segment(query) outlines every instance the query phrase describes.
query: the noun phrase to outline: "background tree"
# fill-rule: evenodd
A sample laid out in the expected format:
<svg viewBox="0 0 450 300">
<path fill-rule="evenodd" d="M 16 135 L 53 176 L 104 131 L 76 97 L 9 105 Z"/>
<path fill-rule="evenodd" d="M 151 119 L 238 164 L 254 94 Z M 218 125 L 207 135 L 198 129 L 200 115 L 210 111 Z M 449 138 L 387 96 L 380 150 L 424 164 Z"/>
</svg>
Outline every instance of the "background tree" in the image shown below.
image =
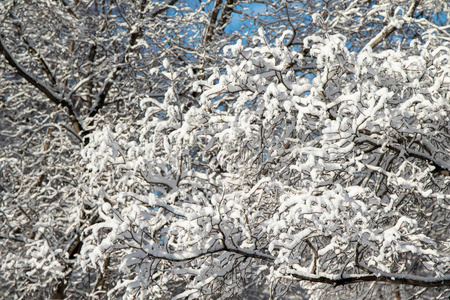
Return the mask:
<svg viewBox="0 0 450 300">
<path fill-rule="evenodd" d="M 448 6 L 440 1 L 322 1 L 266 3 L 231 1 L 114 1 L 7 1 L 1 4 L 0 47 L 1 96 L 1 224 L 2 286 L 15 297 L 87 298 L 129 297 L 228 298 L 240 295 L 253 286 L 267 290 L 271 297 L 282 297 L 304 288 L 313 297 L 369 297 L 373 293 L 413 297 L 446 298 L 449 292 L 448 206 L 449 182 L 449 89 Z"/>
</svg>

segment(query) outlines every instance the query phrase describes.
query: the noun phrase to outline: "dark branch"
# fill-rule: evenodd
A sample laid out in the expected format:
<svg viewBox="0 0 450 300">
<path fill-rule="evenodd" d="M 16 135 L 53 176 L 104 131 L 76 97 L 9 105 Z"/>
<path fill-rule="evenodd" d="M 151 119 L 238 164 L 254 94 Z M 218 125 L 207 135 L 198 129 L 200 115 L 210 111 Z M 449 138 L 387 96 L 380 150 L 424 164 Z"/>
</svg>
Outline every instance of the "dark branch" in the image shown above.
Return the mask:
<svg viewBox="0 0 450 300">
<path fill-rule="evenodd" d="M 123 68 L 122 64 L 125 60 L 127 53 L 132 50 L 136 43 L 137 39 L 141 36 L 143 32 L 142 28 L 137 28 L 132 31 L 128 45 L 127 49 L 125 51 L 120 57 L 118 62 L 118 66 L 106 80 L 101 90 L 97 96 L 96 101 L 94 105 L 90 110 L 89 117 L 95 116 L 101 108 L 105 106 L 105 101 L 108 94 L 110 90 L 113 86 L 115 81 L 120 75 Z M 150 17 L 152 18 L 169 9 L 171 5 L 175 4 L 179 0 L 169 0 L 165 2 L 165 6 L 150 13 Z M 141 5 L 141 9 L 145 9 L 145 1 Z"/>
<path fill-rule="evenodd" d="M 236 0 L 226 0 L 225 6 L 223 9 L 220 17 L 217 24 L 217 29 L 222 33 L 229 20 L 230 20 L 232 11 L 237 2 Z"/>
<path fill-rule="evenodd" d="M 287 275 L 299 280 L 304 280 L 312 282 L 323 283 L 337 286 L 365 282 L 383 282 L 395 284 L 425 287 L 433 287 L 450 286 L 450 277 L 449 275 L 441 277 L 427 277 L 406 275 L 390 274 L 383 273 L 373 274 L 361 274 L 363 275 L 356 274 L 340 276 L 323 276 L 304 275 L 292 273 Z"/>
<path fill-rule="evenodd" d="M 450 166 L 446 162 L 437 160 L 431 156 L 427 154 L 417 151 L 410 149 L 402 148 L 401 146 L 390 144 L 389 143 L 386 147 L 389 149 L 398 153 L 404 153 L 408 157 L 413 157 L 427 162 L 435 168 L 434 173 L 439 173 L 444 176 L 450 176 Z M 376 148 L 383 147 L 377 141 L 367 136 L 357 139 L 357 144 L 368 143 Z"/>
<path fill-rule="evenodd" d="M 56 104 L 60 104 L 62 107 L 66 108 L 71 118 L 72 124 L 77 134 L 82 134 L 83 128 L 79 121 L 71 102 L 65 100 L 42 81 L 36 78 L 27 72 L 11 55 L 6 46 L 3 42 L 3 35 L 0 35 L 0 51 L 3 55 L 9 64 L 17 71 L 19 75 L 36 88 L 40 91 L 46 95 L 49 100 Z"/>
<path fill-rule="evenodd" d="M 311 282 L 322 283 L 338 286 L 366 282 L 383 282 L 402 285 L 407 285 L 425 287 L 433 287 L 450 286 L 450 275 L 439 277 L 429 277 L 378 272 L 367 274 L 333 275 L 320 275 L 310 274 L 306 275 L 287 271 L 289 272 L 283 275 L 299 280 L 303 280 Z M 202 253 L 187 255 L 179 255 L 167 253 L 163 254 L 155 255 L 148 253 L 148 257 L 155 259 L 160 259 L 173 262 L 188 262 L 202 257 L 208 255 L 223 252 L 225 251 L 235 253 L 245 257 L 263 260 L 269 263 L 273 263 L 275 261 L 275 257 L 263 253 L 247 252 L 243 250 L 231 248 L 224 246 L 220 248 Z"/>
<path fill-rule="evenodd" d="M 222 4 L 222 0 L 216 0 L 210 19 L 208 28 L 207 28 L 204 40 L 205 40 L 205 43 L 209 43 L 211 41 L 212 37 L 219 13 L 221 4 Z"/>
</svg>

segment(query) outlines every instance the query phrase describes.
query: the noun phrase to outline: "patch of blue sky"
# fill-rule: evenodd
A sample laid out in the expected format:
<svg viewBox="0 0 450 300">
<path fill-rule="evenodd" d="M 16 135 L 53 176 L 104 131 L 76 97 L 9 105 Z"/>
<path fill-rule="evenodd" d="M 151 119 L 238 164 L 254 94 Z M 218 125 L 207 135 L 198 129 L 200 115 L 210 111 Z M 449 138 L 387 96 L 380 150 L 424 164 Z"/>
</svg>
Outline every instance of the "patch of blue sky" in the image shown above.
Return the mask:
<svg viewBox="0 0 450 300">
<path fill-rule="evenodd" d="M 225 28 L 225 33 L 232 33 L 238 31 L 242 34 L 246 35 L 256 31 L 258 29 L 255 21 L 250 18 L 246 18 L 241 14 L 233 12 L 231 16 L 230 24 Z M 266 12 L 267 8 L 266 4 L 256 3 L 251 3 L 249 4 L 242 4 L 238 5 L 237 9 L 249 16 L 254 16 L 255 18 Z M 244 32 L 240 31 L 244 28 Z"/>
</svg>

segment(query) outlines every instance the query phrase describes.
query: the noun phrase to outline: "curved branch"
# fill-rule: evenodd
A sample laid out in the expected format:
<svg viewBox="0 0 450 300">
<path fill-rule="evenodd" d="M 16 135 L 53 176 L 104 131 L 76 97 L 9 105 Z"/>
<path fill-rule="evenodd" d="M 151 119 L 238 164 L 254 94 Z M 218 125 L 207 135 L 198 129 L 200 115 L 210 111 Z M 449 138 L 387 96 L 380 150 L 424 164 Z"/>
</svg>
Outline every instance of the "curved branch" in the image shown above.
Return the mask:
<svg viewBox="0 0 450 300">
<path fill-rule="evenodd" d="M 159 259 L 168 261 L 173 262 L 187 262 L 203 257 L 203 256 L 223 252 L 229 252 L 241 255 L 245 257 L 259 259 L 269 262 L 275 262 L 276 257 L 271 256 L 266 254 L 253 252 L 248 252 L 243 250 L 230 248 L 226 246 L 221 247 L 221 248 L 204 252 L 198 253 L 194 252 L 190 253 L 186 251 L 186 253 L 179 254 L 163 253 L 160 250 L 158 255 L 154 255 L 150 253 L 147 253 L 148 256 L 153 259 Z"/>
<path fill-rule="evenodd" d="M 157 16 L 163 12 L 169 9 L 170 7 L 178 2 L 178 0 L 166 0 L 165 3 L 163 3 L 162 7 L 160 7 L 153 9 L 150 13 L 150 17 L 153 18 Z M 142 11 L 145 7 L 145 5 L 141 5 L 141 6 Z"/>
<path fill-rule="evenodd" d="M 379 272 L 370 274 L 328 275 L 303 274 L 297 273 L 293 270 L 290 270 L 283 275 L 299 280 L 303 280 L 311 282 L 322 283 L 338 286 L 366 282 L 384 282 L 401 285 L 407 285 L 425 287 L 433 287 L 450 286 L 450 275 L 439 277 L 429 277 L 409 275 L 388 273 Z M 174 262 L 188 262 L 202 257 L 206 255 L 222 252 L 232 252 L 246 257 L 264 260 L 269 263 L 273 263 L 277 257 L 261 253 L 249 252 L 239 249 L 235 249 L 224 246 L 222 248 L 200 253 L 194 253 L 174 254 L 158 252 L 158 255 L 152 255 L 151 253 L 147 253 L 148 257 L 152 259 L 159 259 Z"/>
<path fill-rule="evenodd" d="M 396 30 L 399 28 L 397 24 L 394 24 L 390 23 L 382 29 L 382 31 L 373 38 L 367 45 L 371 47 L 372 49 L 376 47 L 378 45 L 391 34 Z M 412 17 L 414 13 L 420 2 L 420 0 L 414 0 L 411 6 L 406 15 L 407 19 L 408 18 Z"/>
</svg>

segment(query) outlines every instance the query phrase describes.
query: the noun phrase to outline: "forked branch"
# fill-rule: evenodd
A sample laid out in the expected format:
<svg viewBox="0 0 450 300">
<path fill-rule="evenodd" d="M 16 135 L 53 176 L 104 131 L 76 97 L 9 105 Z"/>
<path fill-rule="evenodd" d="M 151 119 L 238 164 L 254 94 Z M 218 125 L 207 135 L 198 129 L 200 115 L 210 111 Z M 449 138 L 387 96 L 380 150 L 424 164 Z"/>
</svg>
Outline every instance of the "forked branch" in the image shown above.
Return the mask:
<svg viewBox="0 0 450 300">
<path fill-rule="evenodd" d="M 71 102 L 64 99 L 51 88 L 42 81 L 35 77 L 29 73 L 14 59 L 4 43 L 3 42 L 3 37 L 4 36 L 0 35 L 0 53 L 2 53 L 6 60 L 17 72 L 17 73 L 29 83 L 46 95 L 49 100 L 56 104 L 59 104 L 63 107 L 67 109 L 69 116 L 70 114 L 72 124 L 77 134 L 81 134 L 83 132 L 83 128 L 80 122 L 73 106 Z"/>
<path fill-rule="evenodd" d="M 374 37 L 368 44 L 372 49 L 376 47 L 378 45 L 391 34 L 396 30 L 399 28 L 397 24 L 393 24 L 391 23 L 384 27 L 381 32 Z M 413 0 L 413 2 L 411 6 L 406 15 L 407 19 L 408 18 L 412 17 L 420 2 L 420 0 Z"/>
</svg>

